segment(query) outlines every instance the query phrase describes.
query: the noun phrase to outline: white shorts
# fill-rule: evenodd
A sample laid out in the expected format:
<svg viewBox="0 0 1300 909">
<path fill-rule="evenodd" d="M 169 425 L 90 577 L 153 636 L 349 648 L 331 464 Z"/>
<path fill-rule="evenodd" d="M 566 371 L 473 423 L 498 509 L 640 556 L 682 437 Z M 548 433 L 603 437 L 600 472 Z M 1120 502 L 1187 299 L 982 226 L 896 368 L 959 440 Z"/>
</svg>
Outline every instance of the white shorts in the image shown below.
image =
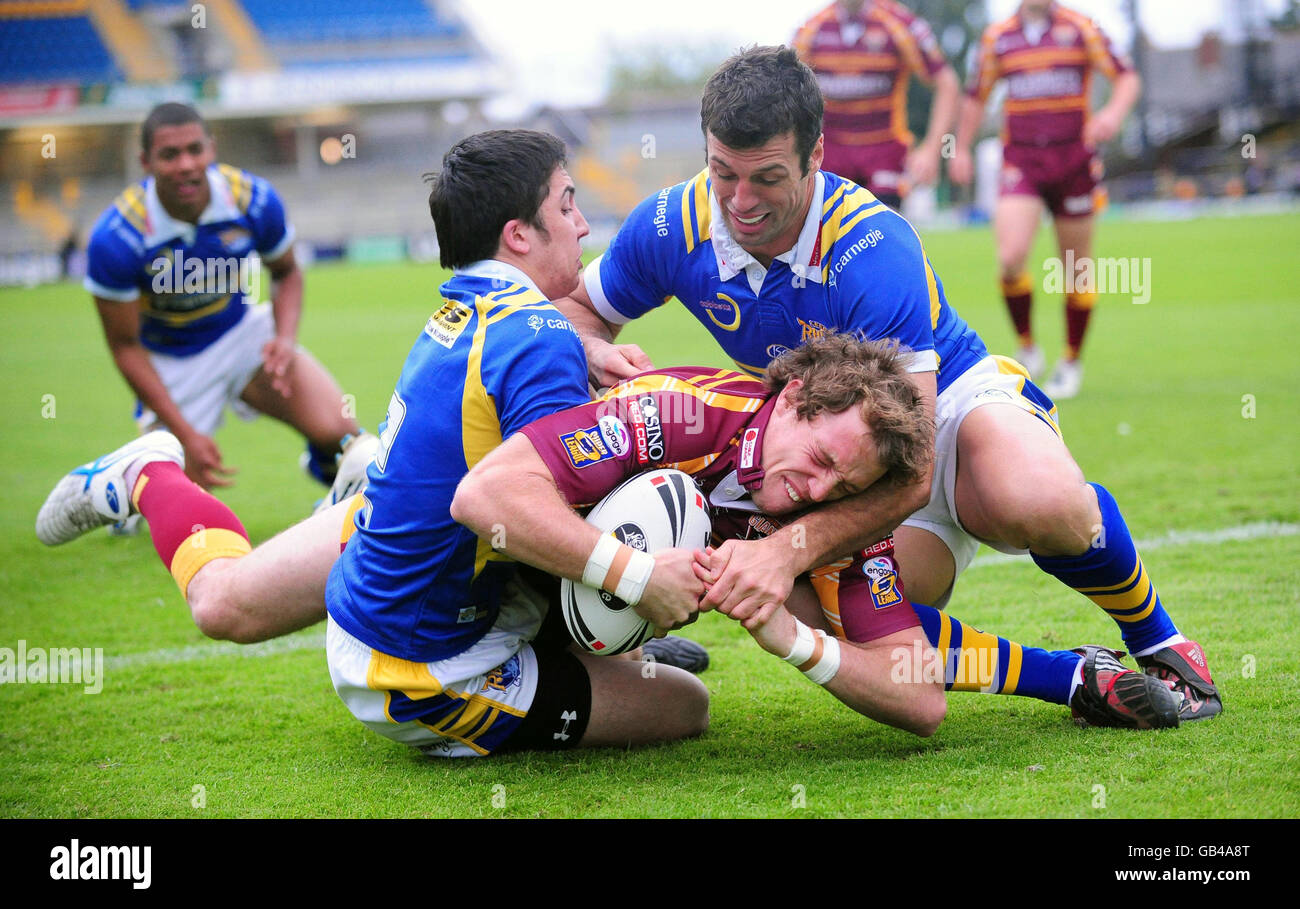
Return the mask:
<svg viewBox="0 0 1300 909">
<path fill-rule="evenodd" d="M 259 413 L 239 398 L 262 364 L 262 348 L 276 334 L 270 302 L 251 305 L 238 323 L 212 344 L 192 356 L 178 357 L 149 351 L 150 359 L 164 386 L 187 422 L 203 435 L 211 435 L 223 424 L 225 406 L 229 405 L 242 420 L 253 420 Z M 136 415 L 137 425 L 143 433 L 155 427 L 159 420 L 152 410 L 139 405 Z"/>
<path fill-rule="evenodd" d="M 939 395 L 936 404 L 935 461 L 930 502 L 903 521 L 903 525 L 926 530 L 938 536 L 952 553 L 955 564 L 954 581 L 973 560 L 981 542 L 1002 552 L 1013 554 L 1027 554 L 1028 550 L 1015 548 L 1003 543 L 976 539 L 961 524 L 956 511 L 955 488 L 958 460 L 957 445 L 959 428 L 967 415 L 979 407 L 990 404 L 1009 404 L 1020 408 L 1041 419 L 1059 434 L 1056 407 L 1047 396 L 1030 381 L 1027 371 L 1016 360 L 991 354 L 969 368 Z M 931 605 L 941 609 L 949 597 L 946 593 L 941 601 Z"/>
<path fill-rule="evenodd" d="M 533 703 L 538 677 L 537 656 L 529 642 L 537 635 L 548 607 L 544 595 L 512 580 L 505 588 L 497 621 L 477 643 L 456 657 L 427 663 L 409 661 L 378 652 L 344 630 L 330 616 L 325 647 L 333 686 L 353 715 L 371 730 L 435 757 L 485 756 L 496 750 L 513 734 Z"/>
</svg>

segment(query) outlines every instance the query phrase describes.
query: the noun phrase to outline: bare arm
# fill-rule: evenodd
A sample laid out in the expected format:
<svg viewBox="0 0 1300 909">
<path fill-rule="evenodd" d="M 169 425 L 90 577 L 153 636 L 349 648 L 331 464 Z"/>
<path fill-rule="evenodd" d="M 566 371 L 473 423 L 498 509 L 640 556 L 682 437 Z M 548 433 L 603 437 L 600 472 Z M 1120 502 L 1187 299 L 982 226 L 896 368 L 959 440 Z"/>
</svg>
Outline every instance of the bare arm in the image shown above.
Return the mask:
<svg viewBox="0 0 1300 909">
<path fill-rule="evenodd" d="M 570 296 L 552 302 L 577 330 L 587 355 L 590 381 L 597 388 L 604 388 L 654 367 L 647 355 L 636 345 L 619 345 L 612 343 L 621 327 L 608 322 L 597 313 L 581 278 Z"/>
<path fill-rule="evenodd" d="M 451 508 L 452 517 L 514 558 L 556 575 L 581 582 L 585 565 L 602 533 L 577 515 L 559 491 L 551 472 L 526 436 L 516 433 L 486 456 L 459 484 Z M 664 630 L 688 621 L 696 611 L 703 587 L 692 572 L 692 551 L 672 548 L 655 554 L 655 569 L 635 611 Z"/>
<path fill-rule="evenodd" d="M 926 136 L 909 152 L 906 168 L 912 179 L 918 183 L 932 183 L 937 177 L 943 137 L 951 129 L 957 114 L 960 92 L 959 80 L 951 66 L 946 66 L 935 76 L 933 90 L 934 94 Z"/>
<path fill-rule="evenodd" d="M 1085 144 L 1094 147 L 1111 140 L 1117 135 L 1125 117 L 1129 114 L 1137 100 L 1140 92 L 1140 79 L 1136 72 L 1130 71 L 1119 74 L 1115 79 L 1109 100 L 1088 122 L 1085 128 L 1084 137 Z"/>
<path fill-rule="evenodd" d="M 158 418 L 181 442 L 185 450 L 187 474 L 205 488 L 231 485 L 224 477 L 235 472 L 223 466 L 219 450 L 212 439 L 200 433 L 191 426 L 172 399 L 140 341 L 139 329 L 140 319 L 140 300 L 125 303 L 94 297 L 111 355 L 115 364 L 142 404 L 154 412 Z"/>
<path fill-rule="evenodd" d="M 926 678 L 924 667 L 941 665 L 918 625 L 867 643 L 840 641 L 840 669 L 825 687 L 833 696 L 855 711 L 871 719 L 924 736 L 934 734 L 945 715 L 946 703 L 941 678 Z M 795 616 L 811 628 L 824 628 L 818 603 L 810 584 L 801 580 L 784 607 L 778 608 L 763 622 L 757 616 L 743 624 L 764 650 L 782 659 L 791 652 L 795 638 Z"/>
<path fill-rule="evenodd" d="M 296 263 L 293 250 L 289 249 L 279 259 L 265 263 L 273 281 L 272 306 L 275 328 L 275 337 L 264 345 L 262 352 L 264 369 L 272 379 L 272 387 L 285 397 L 289 396 L 291 385 L 288 375 L 293 363 L 296 346 L 296 339 L 302 311 L 304 282 L 302 273 Z"/>
<path fill-rule="evenodd" d="M 969 184 L 973 176 L 973 164 L 971 156 L 971 146 L 984 117 L 985 103 L 978 98 L 967 95 L 961 102 L 956 135 L 956 145 L 953 159 L 949 165 L 949 174 L 954 183 L 961 185 Z"/>
</svg>

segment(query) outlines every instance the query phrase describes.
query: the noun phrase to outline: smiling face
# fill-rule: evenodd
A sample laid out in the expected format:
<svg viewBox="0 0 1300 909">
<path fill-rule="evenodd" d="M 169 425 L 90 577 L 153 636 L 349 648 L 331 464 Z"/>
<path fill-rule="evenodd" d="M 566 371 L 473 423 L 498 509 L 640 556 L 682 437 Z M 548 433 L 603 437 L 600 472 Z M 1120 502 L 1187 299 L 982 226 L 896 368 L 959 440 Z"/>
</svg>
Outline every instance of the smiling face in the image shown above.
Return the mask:
<svg viewBox="0 0 1300 909">
<path fill-rule="evenodd" d="M 574 183 L 563 167 L 557 167 L 551 177 L 548 195 L 537 212 L 545 230 L 539 230 L 530 224 L 522 224 L 522 228 L 528 232 L 529 250 L 525 257 L 527 272 L 547 298 L 553 300 L 566 296 L 577 286 L 583 266 L 581 259 L 581 241 L 589 232 L 588 224 L 576 204 Z"/>
<path fill-rule="evenodd" d="M 170 215 L 183 221 L 196 222 L 210 201 L 210 190 L 205 171 L 215 160 L 215 144 L 200 122 L 178 125 L 158 126 L 153 133 L 150 149 L 140 157 L 143 169 L 154 178 L 159 200 Z"/>
<path fill-rule="evenodd" d="M 763 437 L 761 463 L 765 473 L 761 487 L 750 496 L 762 512 L 773 515 L 787 514 L 863 491 L 886 474 L 886 468 L 881 465 L 871 435 L 856 406 L 838 413 L 822 413 L 809 420 L 798 417 L 793 397 L 803 385 L 799 380 L 793 380 L 781 391 Z"/>
<path fill-rule="evenodd" d="M 795 145 L 794 132 L 786 132 L 755 148 L 740 150 L 727 147 L 710 133 L 706 139 L 706 152 L 713 191 L 726 220 L 727 230 L 742 248 L 767 266 L 773 258 L 792 249 L 798 241 L 823 156 L 823 140 L 819 137 L 811 153 L 807 175 L 803 171 Z"/>
</svg>

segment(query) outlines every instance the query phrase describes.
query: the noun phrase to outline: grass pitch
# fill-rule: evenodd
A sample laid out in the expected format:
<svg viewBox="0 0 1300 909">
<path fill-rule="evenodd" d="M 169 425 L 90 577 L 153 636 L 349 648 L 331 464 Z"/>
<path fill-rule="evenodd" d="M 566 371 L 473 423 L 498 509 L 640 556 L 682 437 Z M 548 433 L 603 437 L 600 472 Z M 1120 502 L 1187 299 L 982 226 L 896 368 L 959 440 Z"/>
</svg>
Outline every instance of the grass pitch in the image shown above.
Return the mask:
<svg viewBox="0 0 1300 909">
<path fill-rule="evenodd" d="M 89 298 L 74 284 L 0 292 L 6 327 L 0 348 L 6 452 L 0 475 L 8 502 L 0 518 L 0 647 L 102 647 L 105 659 L 103 691 L 92 696 L 76 685 L 0 685 L 0 817 L 1296 817 L 1300 809 L 1295 743 L 1300 712 L 1300 632 L 1295 621 L 1300 589 L 1300 394 L 1294 346 L 1300 337 L 1300 216 L 1101 225 L 1097 255 L 1150 260 L 1152 299 L 1144 306 L 1112 294 L 1101 299 L 1087 347 L 1085 394 L 1060 406 L 1066 438 L 1089 478 L 1107 484 L 1122 506 L 1165 603 L 1181 629 L 1204 644 L 1227 705 L 1220 719 L 1162 733 L 1077 729 L 1062 708 L 1022 698 L 954 694 L 941 731 L 924 741 L 856 715 L 760 649 L 730 620 L 710 614 L 687 631 L 711 650 L 712 727 L 700 740 L 659 747 L 513 756 L 481 761 L 433 762 L 362 729 L 331 691 L 320 628 L 245 649 L 203 639 L 145 536 L 118 540 L 100 532 L 54 551 L 34 539 L 33 518 L 48 489 L 68 468 L 121 445 L 132 433 L 130 396 L 107 354 Z M 407 349 L 436 303 L 437 267 L 318 267 L 309 273 L 301 339 L 337 376 L 366 426 L 378 424 Z M 957 617 L 1026 643 L 1057 647 L 1120 642 L 1115 626 L 1094 606 L 1023 561 L 982 560 L 962 578 L 949 609 Z M 288 428 L 265 420 L 230 424 L 216 436 L 228 462 L 241 468 L 237 486 L 223 494 L 258 543 L 304 515 L 320 491 L 295 469 L 301 443 Z M 1013 353 L 1014 340 L 997 295 L 990 231 L 972 230 L 924 237 L 949 298 L 996 352 Z M 727 364 L 705 332 L 672 303 L 625 331 L 661 364 Z M 1063 333 L 1060 298 L 1039 293 L 1034 321 L 1046 350 L 1057 350 Z M 1034 263 L 1052 253 L 1045 230 Z"/>
</svg>

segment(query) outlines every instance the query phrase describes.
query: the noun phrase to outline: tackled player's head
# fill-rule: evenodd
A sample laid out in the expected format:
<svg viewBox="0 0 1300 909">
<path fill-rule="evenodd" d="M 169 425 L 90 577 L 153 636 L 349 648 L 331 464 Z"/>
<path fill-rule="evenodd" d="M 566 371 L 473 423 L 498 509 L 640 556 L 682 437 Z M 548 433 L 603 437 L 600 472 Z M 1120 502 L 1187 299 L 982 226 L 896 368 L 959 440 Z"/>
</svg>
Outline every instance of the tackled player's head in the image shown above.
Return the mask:
<svg viewBox="0 0 1300 909">
<path fill-rule="evenodd" d="M 707 140 L 710 135 L 731 149 L 740 150 L 754 149 L 788 133 L 793 134 L 795 150 L 804 176 L 808 175 L 811 156 L 822 131 L 823 98 L 815 73 L 799 59 L 794 49 L 783 46 L 757 46 L 743 49 L 727 59 L 709 79 L 704 89 L 701 104 L 701 126 Z"/>
<path fill-rule="evenodd" d="M 765 473 L 762 487 L 753 494 L 755 503 L 765 512 L 779 515 L 862 491 L 881 479 L 905 486 L 923 475 L 930 462 L 933 428 L 924 411 L 921 396 L 907 376 L 904 358 L 909 354 L 894 341 L 861 341 L 845 333 L 812 340 L 770 363 L 765 383 L 779 396 L 763 440 L 762 463 Z"/>
<path fill-rule="evenodd" d="M 540 131 L 513 129 L 481 132 L 461 140 L 444 155 L 441 172 L 425 175 L 432 186 L 428 201 L 439 244 L 441 264 L 450 269 L 496 256 L 507 222 L 519 220 L 547 235 L 541 208 L 550 194 L 552 177 L 566 164 L 565 148 L 560 139 Z"/>
</svg>

